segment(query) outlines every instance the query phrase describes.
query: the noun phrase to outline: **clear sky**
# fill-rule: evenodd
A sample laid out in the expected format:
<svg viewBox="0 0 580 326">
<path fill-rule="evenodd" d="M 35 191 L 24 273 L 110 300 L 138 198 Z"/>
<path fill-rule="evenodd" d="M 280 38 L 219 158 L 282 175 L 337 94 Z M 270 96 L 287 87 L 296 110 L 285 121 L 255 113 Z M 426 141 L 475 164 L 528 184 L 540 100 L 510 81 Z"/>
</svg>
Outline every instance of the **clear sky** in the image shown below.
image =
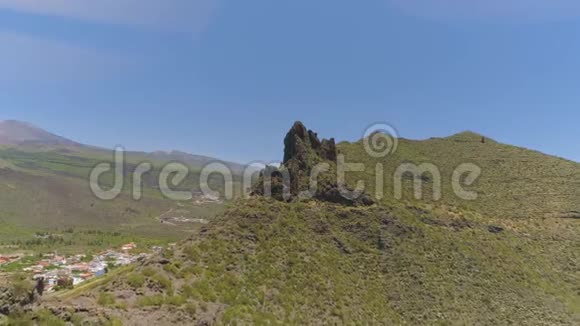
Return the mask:
<svg viewBox="0 0 580 326">
<path fill-rule="evenodd" d="M 366 127 L 375 122 L 390 122 L 404 138 L 420 139 L 471 130 L 505 142 L 580 161 L 580 3 L 576 0 L 375 0 L 360 1 L 312 0 L 275 1 L 261 0 L 0 0 L 0 119 L 21 119 L 80 142 L 108 147 L 120 144 L 132 150 L 180 150 L 243 162 L 282 159 L 282 138 L 294 120 L 301 120 L 324 137 L 333 136 L 340 140 L 360 139 Z"/>
</svg>

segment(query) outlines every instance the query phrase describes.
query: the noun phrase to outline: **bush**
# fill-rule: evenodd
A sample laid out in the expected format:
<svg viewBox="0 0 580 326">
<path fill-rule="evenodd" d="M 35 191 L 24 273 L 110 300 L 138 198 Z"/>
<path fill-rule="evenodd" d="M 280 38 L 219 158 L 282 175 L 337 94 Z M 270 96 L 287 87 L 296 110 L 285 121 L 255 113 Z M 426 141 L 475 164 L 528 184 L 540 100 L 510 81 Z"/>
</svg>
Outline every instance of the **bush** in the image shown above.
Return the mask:
<svg viewBox="0 0 580 326">
<path fill-rule="evenodd" d="M 20 297 L 28 295 L 33 290 L 34 286 L 34 285 L 28 278 L 25 274 L 15 274 L 12 278 L 12 286 L 15 296 Z"/>
<path fill-rule="evenodd" d="M 165 303 L 169 305 L 177 306 L 181 306 L 185 304 L 187 301 L 188 300 L 184 297 L 182 296 L 170 296 L 165 299 Z"/>
<path fill-rule="evenodd" d="M 144 285 L 145 281 L 145 277 L 142 275 L 137 273 L 133 273 L 129 275 L 127 281 L 130 286 L 134 288 L 140 288 Z"/>
<path fill-rule="evenodd" d="M 144 268 L 142 272 L 143 275 L 147 277 L 151 277 L 156 274 L 156 273 L 155 269 L 149 266 L 145 268 Z"/>
<path fill-rule="evenodd" d="M 186 295 L 189 297 L 193 297 L 201 299 L 208 302 L 213 302 L 217 300 L 217 296 L 214 290 L 209 282 L 205 280 L 199 280 L 201 281 L 194 282 L 192 287 L 184 287 L 184 291 L 187 291 Z"/>
<path fill-rule="evenodd" d="M 185 311 L 192 317 L 196 315 L 197 311 L 197 307 L 196 305 L 192 303 L 188 303 L 185 307 Z"/>
<path fill-rule="evenodd" d="M 163 305 L 165 301 L 165 300 L 164 296 L 160 295 L 154 295 L 156 296 L 151 296 L 143 297 L 138 300 L 138 305 L 142 307 L 147 307 L 154 306 L 159 307 Z"/>
<path fill-rule="evenodd" d="M 101 293 L 98 300 L 98 304 L 102 306 L 110 307 L 115 306 L 116 300 L 115 296 L 111 293 L 108 293 L 104 292 L 102 293 Z"/>
<path fill-rule="evenodd" d="M 36 321 L 41 325 L 62 326 L 66 325 L 64 321 L 54 315 L 49 311 L 45 309 L 36 312 L 35 317 Z M 26 319 L 23 319 L 19 321 L 10 320 L 9 325 L 31 325 L 33 322 L 27 323 Z"/>
<path fill-rule="evenodd" d="M 164 270 L 174 275 L 178 275 L 180 270 L 180 268 L 175 264 L 168 264 L 164 266 Z"/>
<path fill-rule="evenodd" d="M 197 276 L 201 276 L 204 272 L 204 268 L 200 266 L 194 265 L 196 266 L 189 266 L 181 269 L 178 274 L 179 277 L 187 280 L 188 279 L 193 275 Z"/>
<path fill-rule="evenodd" d="M 159 274 L 156 274 L 150 278 L 158 284 L 163 288 L 169 291 L 172 291 L 173 287 L 172 285 L 172 281 L 170 279 Z"/>
<path fill-rule="evenodd" d="M 199 260 L 201 256 L 201 254 L 198 248 L 194 246 L 188 246 L 184 251 L 184 252 L 189 260 L 194 261 L 194 262 Z"/>
</svg>

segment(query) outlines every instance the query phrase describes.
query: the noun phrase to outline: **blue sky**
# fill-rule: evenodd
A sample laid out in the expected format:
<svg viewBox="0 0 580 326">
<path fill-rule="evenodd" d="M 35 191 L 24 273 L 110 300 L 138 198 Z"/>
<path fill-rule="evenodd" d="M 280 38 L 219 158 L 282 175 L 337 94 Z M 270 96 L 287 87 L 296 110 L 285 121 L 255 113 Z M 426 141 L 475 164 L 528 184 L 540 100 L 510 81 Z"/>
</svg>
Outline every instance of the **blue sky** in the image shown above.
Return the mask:
<svg viewBox="0 0 580 326">
<path fill-rule="evenodd" d="M 180 150 L 243 162 L 281 160 L 283 136 L 294 120 L 301 120 L 324 137 L 334 136 L 339 140 L 356 140 L 362 136 L 367 125 L 385 121 L 396 127 L 402 137 L 417 139 L 448 135 L 470 129 L 501 141 L 579 161 L 580 117 L 580 4 L 571 0 L 476 0 L 417 0 L 319 1 L 145 0 L 0 0 L 0 119 L 20 119 L 81 142 L 108 147 L 120 144 L 131 150 Z"/>
</svg>

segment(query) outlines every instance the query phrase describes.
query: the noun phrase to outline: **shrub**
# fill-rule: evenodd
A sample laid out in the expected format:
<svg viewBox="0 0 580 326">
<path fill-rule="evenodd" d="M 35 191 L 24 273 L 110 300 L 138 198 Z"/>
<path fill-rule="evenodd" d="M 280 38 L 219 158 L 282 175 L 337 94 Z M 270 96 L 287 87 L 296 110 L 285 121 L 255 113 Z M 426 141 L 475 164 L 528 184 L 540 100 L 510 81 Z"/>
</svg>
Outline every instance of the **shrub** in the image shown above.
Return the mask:
<svg viewBox="0 0 580 326">
<path fill-rule="evenodd" d="M 194 246 L 188 246 L 184 251 L 184 252 L 189 260 L 193 261 L 197 261 L 199 260 L 201 256 L 200 252 L 198 248 Z"/>
<path fill-rule="evenodd" d="M 164 270 L 174 275 L 178 275 L 179 273 L 179 267 L 174 264 L 168 264 L 164 266 Z"/>
<path fill-rule="evenodd" d="M 165 300 L 164 296 L 160 295 L 154 295 L 156 296 L 151 296 L 143 297 L 138 300 L 138 305 L 142 307 L 156 306 L 158 307 L 163 305 L 165 301 Z"/>
<path fill-rule="evenodd" d="M 159 274 L 156 274 L 152 276 L 151 279 L 158 284 L 163 288 L 167 290 L 172 291 L 173 287 L 172 285 L 172 281 L 170 279 Z"/>
<path fill-rule="evenodd" d="M 142 272 L 143 275 L 147 277 L 151 277 L 156 274 L 156 272 L 154 268 L 149 266 L 145 268 L 144 268 Z"/>
<path fill-rule="evenodd" d="M 111 293 L 104 292 L 102 293 L 101 293 L 98 299 L 98 304 L 102 306 L 106 306 L 108 307 L 115 306 L 116 300 L 115 296 Z"/>
<path fill-rule="evenodd" d="M 140 288 L 144 285 L 145 281 L 145 277 L 142 275 L 137 273 L 133 273 L 129 275 L 127 281 L 130 286 L 134 288 Z"/>
<path fill-rule="evenodd" d="M 14 293 L 17 297 L 19 297 L 27 295 L 31 292 L 34 287 L 34 284 L 29 280 L 25 274 L 15 274 L 12 278 L 12 286 Z"/>
<path fill-rule="evenodd" d="M 185 311 L 191 316 L 195 316 L 197 312 L 197 307 L 196 305 L 192 303 L 188 303 L 185 307 Z"/>
<path fill-rule="evenodd" d="M 217 300 L 217 297 L 211 285 L 208 281 L 204 280 L 200 280 L 200 281 L 195 282 L 192 287 L 191 296 L 195 297 L 200 298 L 205 301 L 212 302 Z"/>
<path fill-rule="evenodd" d="M 49 311 L 45 310 L 42 310 L 36 313 L 36 314 L 38 322 L 42 325 L 59 326 L 63 325 L 62 326 L 66 325 L 64 321 L 60 320 L 59 318 L 55 316 Z"/>
<path fill-rule="evenodd" d="M 185 297 L 177 295 L 178 296 L 171 296 L 166 298 L 165 301 L 166 304 L 176 306 L 180 306 L 184 305 L 187 301 L 187 300 Z"/>
<path fill-rule="evenodd" d="M 79 326 L 83 325 L 84 320 L 81 315 L 76 314 L 72 314 L 71 319 L 70 317 L 70 322 L 75 326 Z"/>
</svg>

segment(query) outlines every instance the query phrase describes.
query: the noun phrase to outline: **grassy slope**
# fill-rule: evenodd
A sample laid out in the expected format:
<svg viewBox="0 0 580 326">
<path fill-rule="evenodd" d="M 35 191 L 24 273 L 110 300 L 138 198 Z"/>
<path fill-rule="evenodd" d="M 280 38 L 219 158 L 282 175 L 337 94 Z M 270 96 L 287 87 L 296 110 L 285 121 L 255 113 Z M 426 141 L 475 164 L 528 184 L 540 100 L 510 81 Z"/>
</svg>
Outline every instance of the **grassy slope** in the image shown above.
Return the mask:
<svg viewBox="0 0 580 326">
<path fill-rule="evenodd" d="M 441 172 L 443 184 L 443 202 L 453 204 L 463 208 L 476 210 L 490 217 L 503 217 L 542 218 L 580 209 L 580 164 L 537 152 L 499 143 L 487 138 L 485 144 L 481 144 L 481 135 L 467 132 L 446 138 L 436 138 L 424 141 L 401 140 L 397 152 L 384 159 L 372 159 L 362 150 L 362 143 L 342 143 L 339 150 L 346 155 L 347 162 L 364 162 L 367 168 L 365 175 L 368 187 L 374 191 L 374 166 L 380 162 L 385 166 L 385 195 L 388 201 L 393 202 L 393 176 L 396 168 L 402 163 L 412 162 L 416 164 L 431 163 L 438 167 Z M 466 189 L 478 191 L 478 199 L 474 201 L 464 201 L 455 196 L 451 187 L 451 179 L 454 169 L 462 163 L 474 163 L 482 169 L 482 173 L 476 184 Z M 432 193 L 429 186 L 424 189 L 425 200 L 429 200 Z M 413 201 L 412 192 L 407 192 L 405 200 Z M 351 181 L 359 177 L 353 174 Z M 407 182 L 407 190 L 412 182 Z"/>
<path fill-rule="evenodd" d="M 216 318 L 223 324 L 280 322 L 294 325 L 323 323 L 444 324 L 454 321 L 463 324 L 506 324 L 510 323 L 545 324 L 572 324 L 578 321 L 580 310 L 578 279 L 579 247 L 577 239 L 577 226 L 555 223 L 548 228 L 520 223 L 501 234 L 493 234 L 487 231 L 488 219 L 475 215 L 462 216 L 470 223 L 471 227 L 449 227 L 424 223 L 425 216 L 441 222 L 462 221 L 434 212 L 385 207 L 363 208 L 347 208 L 322 204 L 283 204 L 259 199 L 238 204 L 202 235 L 180 243 L 178 248 L 165 254 L 170 264 L 161 263 L 162 259 L 134 267 L 133 271 L 115 276 L 92 292 L 83 292 L 83 305 L 129 323 L 137 323 L 147 306 L 156 306 L 156 324 L 184 324 Z M 124 309 L 120 310 L 97 303 L 103 291 L 110 293 Z M 80 303 L 66 294 L 68 301 Z M 526 228 L 522 234 L 517 228 Z"/>
<path fill-rule="evenodd" d="M 160 225 L 156 218 L 171 208 L 189 211 L 191 216 L 205 218 L 222 209 L 218 207 L 198 207 L 188 202 L 176 203 L 165 199 L 156 187 L 156 183 L 163 161 L 152 161 L 156 169 L 144 177 L 144 198 L 138 202 L 131 198 L 128 188 L 132 185 L 130 177 L 125 177 L 125 189 L 120 197 L 112 201 L 101 201 L 94 196 L 89 188 L 88 177 L 92 168 L 101 162 L 111 162 L 112 154 L 88 148 L 75 149 L 46 147 L 5 147 L 0 147 L 0 227 L 0 245 L 11 244 L 15 241 L 31 241 L 34 232 L 48 230 L 60 232 L 68 227 L 105 231 L 122 231 L 129 234 L 159 238 L 180 239 L 197 227 L 178 228 Z M 200 167 L 191 167 L 192 173 L 189 178 L 180 188 L 185 189 L 199 189 L 195 184 L 198 178 Z M 127 156 L 127 171 L 132 171 L 136 165 L 142 161 L 140 156 Z M 105 174 L 102 181 L 106 185 L 112 185 L 112 174 Z M 213 179 L 214 190 L 220 180 Z"/>
<path fill-rule="evenodd" d="M 95 291 L 84 292 L 83 304 L 115 319 L 137 324 L 144 315 L 160 324 L 183 324 L 214 319 L 223 324 L 280 322 L 287 324 L 369 323 L 392 324 L 522 324 L 580 324 L 580 222 L 574 219 L 544 218 L 549 213 L 578 209 L 578 164 L 493 142 L 481 144 L 477 135 L 463 134 L 447 139 L 435 139 L 423 142 L 403 141 L 396 155 L 384 162 L 388 171 L 394 171 L 395 161 L 436 162 L 445 176 L 449 168 L 468 160 L 481 165 L 485 173 L 475 188 L 481 197 L 475 202 L 461 202 L 445 193 L 444 199 L 438 203 L 409 199 L 399 203 L 388 196 L 379 206 L 368 208 L 350 208 L 318 203 L 299 203 L 287 204 L 258 199 L 238 202 L 204 232 L 179 244 L 176 250 L 164 253 L 170 264 L 161 258 L 134 267 L 133 272 L 116 275 Z M 342 143 L 339 149 L 352 161 L 365 158 L 361 145 Z M 102 290 L 110 292 L 124 309 L 98 303 Z M 356 175 L 371 185 L 374 177 L 370 172 Z M 502 226 L 506 231 L 496 234 L 488 231 L 490 225 Z M 74 295 L 65 302 L 80 303 Z M 392 186 L 387 176 L 386 195 Z M 78 318 L 96 318 L 93 313 Z M 367 166 L 374 168 L 373 160 L 369 160 Z M 146 310 L 146 306 L 156 306 L 155 310 Z"/>
</svg>

